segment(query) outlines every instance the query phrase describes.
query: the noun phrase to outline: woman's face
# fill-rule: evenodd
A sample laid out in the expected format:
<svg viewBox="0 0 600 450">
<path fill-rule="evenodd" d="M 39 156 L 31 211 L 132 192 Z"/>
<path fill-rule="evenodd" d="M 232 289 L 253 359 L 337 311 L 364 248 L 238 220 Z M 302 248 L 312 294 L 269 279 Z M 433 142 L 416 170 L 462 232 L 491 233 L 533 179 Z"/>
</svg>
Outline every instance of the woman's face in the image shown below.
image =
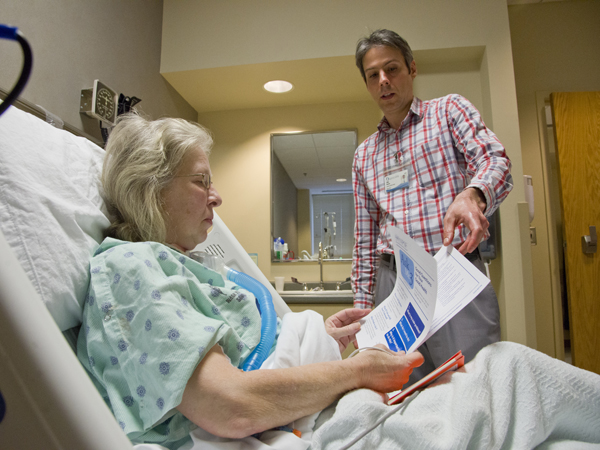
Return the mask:
<svg viewBox="0 0 600 450">
<path fill-rule="evenodd" d="M 187 154 L 177 172 L 176 176 L 162 192 L 167 232 L 166 243 L 184 251 L 190 251 L 207 238 L 207 233 L 213 222 L 213 208 L 220 206 L 223 201 L 212 184 L 208 189 L 203 185 L 203 176 L 187 176 L 194 174 L 211 174 L 207 157 L 201 149 L 197 148 Z"/>
</svg>

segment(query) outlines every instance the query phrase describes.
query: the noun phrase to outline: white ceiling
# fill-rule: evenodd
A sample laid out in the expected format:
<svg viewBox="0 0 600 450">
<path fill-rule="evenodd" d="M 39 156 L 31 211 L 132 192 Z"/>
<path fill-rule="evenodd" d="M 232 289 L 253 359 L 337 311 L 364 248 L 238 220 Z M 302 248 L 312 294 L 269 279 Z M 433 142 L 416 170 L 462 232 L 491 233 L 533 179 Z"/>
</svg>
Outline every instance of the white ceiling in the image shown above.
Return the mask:
<svg viewBox="0 0 600 450">
<path fill-rule="evenodd" d="M 370 97 L 358 70 L 355 66 L 353 56 L 335 57 L 276 62 L 161 73 L 165 78 L 199 113 L 242 109 L 345 102 L 369 101 Z M 270 93 L 263 88 L 265 83 L 272 80 L 284 80 L 292 83 L 294 88 L 287 93 L 277 94 Z"/>
<path fill-rule="evenodd" d="M 272 139 L 272 148 L 297 189 L 311 189 L 320 192 L 352 192 L 351 175 L 353 155 L 357 145 L 357 136 L 356 131 L 349 131 L 333 132 L 273 134 Z M 341 178 L 345 178 L 345 182 L 336 182 Z"/>
<path fill-rule="evenodd" d="M 300 105 L 372 101 L 352 55 L 342 56 L 214 68 L 161 73 L 165 78 L 192 107 L 201 114 L 206 112 Z M 479 63 L 485 50 L 481 45 L 469 47 L 419 50 L 412 51 L 421 75 L 433 70 L 439 70 L 439 65 Z M 287 80 L 295 86 L 291 91 L 281 94 L 274 94 L 266 91 L 263 87 L 264 83 L 273 80 Z"/>
</svg>

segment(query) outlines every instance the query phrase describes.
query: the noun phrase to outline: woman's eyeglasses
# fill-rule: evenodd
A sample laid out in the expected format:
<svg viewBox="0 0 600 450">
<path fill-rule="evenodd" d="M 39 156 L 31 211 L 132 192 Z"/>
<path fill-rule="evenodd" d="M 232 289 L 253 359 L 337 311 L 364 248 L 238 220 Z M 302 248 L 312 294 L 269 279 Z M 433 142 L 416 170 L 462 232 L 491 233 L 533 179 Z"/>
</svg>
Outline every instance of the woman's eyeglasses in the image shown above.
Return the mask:
<svg viewBox="0 0 600 450">
<path fill-rule="evenodd" d="M 195 174 L 186 175 L 180 176 L 175 176 L 175 178 L 188 177 L 201 177 L 202 179 L 202 183 L 207 190 L 209 190 L 212 183 L 212 179 L 211 174 L 201 173 L 197 173 Z"/>
</svg>

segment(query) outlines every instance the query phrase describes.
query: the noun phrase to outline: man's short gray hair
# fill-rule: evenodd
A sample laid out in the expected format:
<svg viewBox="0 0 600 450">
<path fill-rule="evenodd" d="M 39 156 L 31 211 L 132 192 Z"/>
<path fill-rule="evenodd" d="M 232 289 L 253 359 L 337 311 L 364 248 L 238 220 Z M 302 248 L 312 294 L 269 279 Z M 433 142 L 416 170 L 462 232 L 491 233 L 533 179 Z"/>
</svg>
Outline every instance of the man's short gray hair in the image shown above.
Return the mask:
<svg viewBox="0 0 600 450">
<path fill-rule="evenodd" d="M 394 32 L 386 29 L 380 29 L 373 32 L 367 37 L 362 38 L 358 41 L 355 54 L 355 58 L 356 66 L 358 67 L 363 78 L 366 81 L 365 71 L 363 65 L 363 59 L 365 55 L 371 48 L 379 46 L 387 46 L 395 48 L 402 52 L 406 65 L 410 73 L 410 66 L 413 60 L 412 50 L 406 40 Z"/>
<path fill-rule="evenodd" d="M 162 196 L 162 191 L 173 179 L 185 156 L 189 151 L 200 148 L 208 158 L 213 141 L 209 132 L 199 124 L 180 119 L 166 118 L 150 121 L 137 114 L 131 113 L 120 116 L 117 124 L 111 133 L 107 142 L 102 177 L 103 194 L 112 220 L 107 235 L 123 240 L 135 242 L 144 241 L 153 241 L 165 243 L 166 229 Z"/>
</svg>

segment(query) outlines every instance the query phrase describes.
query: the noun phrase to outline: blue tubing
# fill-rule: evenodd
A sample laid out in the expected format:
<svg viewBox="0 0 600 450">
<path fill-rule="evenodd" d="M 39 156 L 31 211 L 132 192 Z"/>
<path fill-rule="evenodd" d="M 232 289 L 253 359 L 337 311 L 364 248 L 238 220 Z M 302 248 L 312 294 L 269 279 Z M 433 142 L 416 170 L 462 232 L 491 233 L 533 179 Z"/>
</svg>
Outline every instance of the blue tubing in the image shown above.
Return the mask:
<svg viewBox="0 0 600 450">
<path fill-rule="evenodd" d="M 245 371 L 257 370 L 263 363 L 269 355 L 275 339 L 277 326 L 277 316 L 274 307 L 271 294 L 266 287 L 255 279 L 243 273 L 227 268 L 227 279 L 235 283 L 254 294 L 257 300 L 259 310 L 261 314 L 261 338 L 259 343 L 246 360 L 242 368 Z"/>
<path fill-rule="evenodd" d="M 17 36 L 18 30 L 16 27 L 13 27 L 8 25 L 0 24 L 0 38 L 12 40 L 17 40 Z"/>
</svg>

